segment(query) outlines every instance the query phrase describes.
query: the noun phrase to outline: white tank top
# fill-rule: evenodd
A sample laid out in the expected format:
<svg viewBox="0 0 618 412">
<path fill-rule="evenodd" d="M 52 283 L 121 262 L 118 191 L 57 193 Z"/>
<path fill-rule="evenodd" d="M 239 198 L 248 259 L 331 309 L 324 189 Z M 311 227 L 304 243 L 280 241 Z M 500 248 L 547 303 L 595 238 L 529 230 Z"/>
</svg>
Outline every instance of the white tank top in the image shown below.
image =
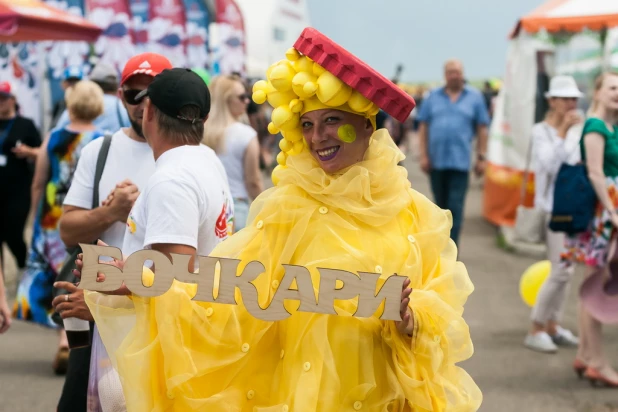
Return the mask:
<svg viewBox="0 0 618 412">
<path fill-rule="evenodd" d="M 224 166 L 227 174 L 232 197 L 237 198 L 250 199 L 247 192 L 244 177 L 244 156 L 248 145 L 252 139 L 256 137 L 257 133 L 253 128 L 240 122 L 236 122 L 227 128 L 225 134 L 225 143 L 222 152 L 217 154 Z"/>
</svg>

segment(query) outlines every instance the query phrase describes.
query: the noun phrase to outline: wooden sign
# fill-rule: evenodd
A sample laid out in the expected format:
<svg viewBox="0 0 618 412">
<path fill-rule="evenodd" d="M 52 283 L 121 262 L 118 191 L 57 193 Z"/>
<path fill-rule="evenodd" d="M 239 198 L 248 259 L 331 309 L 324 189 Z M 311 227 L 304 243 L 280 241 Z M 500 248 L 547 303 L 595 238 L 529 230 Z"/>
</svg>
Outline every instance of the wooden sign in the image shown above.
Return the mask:
<svg viewBox="0 0 618 412">
<path fill-rule="evenodd" d="M 386 279 L 380 290 L 375 292 L 380 274 L 363 272 L 354 273 L 337 269 L 317 268 L 320 277 L 317 301 L 310 272 L 305 266 L 283 265 L 284 274 L 269 305 L 263 309 L 258 302 L 258 291 L 252 282 L 265 272 L 265 266 L 258 261 L 251 261 L 244 268 L 241 275 L 237 276 L 240 260 L 205 256 L 198 256 L 200 272 L 193 273 L 188 270 L 190 255 L 171 254 L 172 260 L 162 253 L 154 250 L 140 250 L 129 256 L 122 269 L 98 261 L 101 256 L 113 257 L 119 261 L 123 259 L 120 249 L 114 247 L 80 244 L 83 251 L 83 266 L 79 288 L 92 291 L 109 292 L 117 290 L 124 284 L 133 294 L 144 297 L 160 296 L 170 289 L 174 280 L 197 285 L 197 293 L 192 300 L 207 302 L 236 305 L 235 292 L 237 287 L 240 291 L 244 306 L 253 317 L 266 321 L 274 321 L 286 319 L 292 314 L 284 308 L 284 300 L 296 300 L 301 303 L 297 311 L 335 315 L 334 300 L 349 300 L 359 297 L 355 317 L 371 317 L 384 301 L 384 309 L 379 319 L 401 321 L 400 306 L 404 276 L 392 275 Z M 148 287 L 143 284 L 142 273 L 144 262 L 149 260 L 154 262 L 155 271 L 154 282 Z M 219 292 L 215 299 L 214 291 L 216 264 L 220 264 Z M 105 282 L 97 282 L 98 272 L 105 273 Z M 298 289 L 290 289 L 295 280 Z M 338 282 L 344 284 L 340 288 Z"/>
</svg>

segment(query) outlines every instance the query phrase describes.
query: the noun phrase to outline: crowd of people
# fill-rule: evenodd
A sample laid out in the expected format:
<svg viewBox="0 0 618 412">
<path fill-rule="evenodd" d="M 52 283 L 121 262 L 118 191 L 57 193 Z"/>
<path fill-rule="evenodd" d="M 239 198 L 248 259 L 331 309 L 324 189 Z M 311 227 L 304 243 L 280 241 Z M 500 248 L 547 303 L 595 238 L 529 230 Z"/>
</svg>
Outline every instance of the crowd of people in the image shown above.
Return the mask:
<svg viewBox="0 0 618 412">
<path fill-rule="evenodd" d="M 147 52 L 129 59 L 119 79 L 101 63 L 88 77 L 74 70 L 67 70 L 64 104 L 51 131 L 42 140 L 28 121 L 32 136 L 7 130 L 11 150 L 17 135 L 23 140 L 17 152 L 11 152 L 33 181 L 21 200 L 32 204 L 33 236 L 27 255 L 20 258 L 21 277 L 14 309 L 9 310 L 3 288 L 1 320 L 4 332 L 15 318 L 58 329 L 58 350 L 52 366 L 57 374 L 67 374 L 57 410 L 145 410 L 174 407 L 189 410 L 213 404 L 241 411 L 259 405 L 299 409 L 304 401 L 336 409 L 343 402 L 359 410 L 362 404 L 369 409 L 416 404 L 423 410 L 437 404 L 477 408 L 482 396 L 473 381 L 455 363 L 471 354 L 470 338 L 460 308 L 472 288 L 464 267 L 454 261 L 454 244 L 448 240 L 450 215 L 412 190 L 401 163 L 403 155 L 385 128 L 376 128 L 380 107 L 316 64 L 316 73 L 341 93 L 335 104 L 321 94 L 299 92 L 304 104 L 290 112 L 291 97 L 279 95 L 268 76 L 262 96 L 236 75 L 217 76 L 208 84 L 190 69 L 174 68 L 165 57 Z M 119 247 L 125 257 L 145 247 L 166 254 L 190 255 L 187 271 L 200 270 L 196 256 L 216 256 L 261 261 L 268 269 L 264 296 L 271 296 L 278 288 L 293 294 L 292 279 L 283 277 L 281 265 L 302 265 L 314 272 L 317 265 L 353 271 L 396 272 L 408 277 L 401 291 L 401 321 L 380 321 L 376 318 L 338 318 L 322 313 L 296 313 L 284 322 L 259 322 L 240 306 L 214 306 L 190 301 L 191 285 L 180 285 L 150 302 L 131 295 L 134 305 L 129 317 L 142 317 L 141 304 L 159 306 L 145 324 L 138 318 L 134 328 L 117 325 L 127 319 L 113 302 L 132 294 L 126 285 L 107 295 L 76 288 L 82 257 L 69 261 L 77 244 L 97 243 Z M 62 323 L 74 317 L 88 322 L 93 344 L 71 349 Z M 295 51 L 285 55 L 298 71 L 313 72 L 313 61 Z M 394 84 L 385 83 L 399 102 L 412 110 L 413 100 Z M 267 160 L 263 148 L 269 138 L 282 152 Z M 178 364 L 171 380 L 155 364 Z M 437 306 L 447 308 L 438 324 L 429 323 Z M 74 280 L 57 276 L 75 263 Z M 441 366 L 435 370 L 430 353 L 442 352 Z M 271 174 L 275 186 L 264 191 L 263 175 Z M 184 352 L 195 367 L 185 368 L 178 363 Z M 345 401 L 329 389 L 333 384 L 348 394 Z M 439 394 L 447 381 L 454 392 L 448 398 Z M 272 386 L 260 374 L 274 375 L 280 384 Z M 458 355 L 446 349 L 452 340 L 458 340 Z M 103 356 L 115 367 L 100 371 Z M 426 376 L 418 385 L 407 385 L 406 380 Z M 378 391 L 359 391 L 360 387 L 377 384 Z M 162 337 L 181 340 L 170 346 L 163 344 Z M 353 370 L 367 370 L 363 374 L 349 373 L 350 362 L 357 364 Z M 334 303 L 340 310 L 351 311 L 348 303 Z M 103 342 L 105 350 L 92 350 L 96 342 Z M 292 116 L 283 121 L 276 114 L 282 111 Z M 313 368 L 311 385 L 303 374 Z M 315 373 L 327 364 L 332 373 Z M 327 342 L 329 355 L 318 348 Z M 177 328 L 164 319 L 176 318 Z M 135 349 L 142 359 L 134 364 Z M 6 105 L 16 106 L 13 95 Z M 352 189 L 365 186 L 367 193 Z M 7 121 L 17 114 L 6 113 Z"/>
<path fill-rule="evenodd" d="M 374 81 L 389 90 L 390 101 L 374 101 L 294 48 L 289 50 L 285 60 L 272 65 L 264 79 L 253 84 L 235 74 L 218 76 L 207 82 L 190 69 L 176 68 L 162 54 L 146 53 L 132 57 L 120 73 L 101 62 L 88 75 L 72 67 L 65 70 L 64 97 L 55 109 L 51 130 L 43 138 L 32 121 L 18 115 L 16 97 L 9 83 L 0 83 L 0 248 L 6 244 L 15 257 L 21 275 L 13 309 L 9 307 L 0 264 L 0 333 L 6 332 L 15 318 L 58 330 L 58 350 L 51 366 L 57 374 L 66 376 L 57 411 L 238 410 L 448 410 L 475 411 L 483 399 L 477 384 L 456 364 L 470 357 L 474 351 L 462 309 L 473 287 L 463 264 L 457 260 L 470 172 L 482 177 L 486 167 L 488 128 L 492 114 L 491 93 L 467 85 L 462 62 L 451 59 L 444 64 L 445 85 L 423 94 L 412 115 L 413 100 L 395 84 L 377 76 Z M 601 323 L 581 308 L 579 338 L 559 324 L 575 260 L 590 265 L 589 275 L 608 263 L 618 208 L 615 125 L 618 121 L 618 75 L 607 73 L 598 78 L 593 106 L 585 119 L 574 109 L 580 93 L 572 78 L 554 78 L 547 96 L 550 111 L 533 130 L 537 188 L 535 203 L 550 218 L 557 169 L 564 163 L 586 162 L 600 204 L 589 232 L 570 237 L 547 229 L 546 240 L 553 271 L 540 292 L 525 345 L 540 352 L 555 352 L 559 346 L 580 347 L 573 366 L 580 376 L 618 388 L 618 376 L 602 353 Z M 151 298 L 134 295 L 126 285 L 104 293 L 77 288 L 84 262 L 78 244 L 110 245 L 120 249 L 124 258 L 142 249 L 151 249 L 169 257 L 187 254 L 186 280 L 204 264 L 197 255 L 261 262 L 264 277 L 253 282 L 262 311 L 276 304 L 289 315 L 285 320 L 268 322 L 252 317 L 249 300 L 232 305 L 195 301 L 195 284 L 175 282 L 167 293 Z M 400 321 L 383 321 L 375 316 L 351 317 L 358 309 L 351 300 L 333 300 L 333 313 L 319 312 L 316 301 L 302 297 L 303 312 L 289 299 L 301 299 L 299 289 L 321 284 L 315 269 L 324 267 L 347 271 L 406 276 L 400 295 Z M 407 135 L 417 128 L 419 165 L 428 176 L 435 204 L 412 189 L 401 163 L 409 149 Z M 71 349 L 62 319 L 86 320 L 92 339 L 89 345 Z M 29 244 L 24 241 L 24 226 L 31 217 L 34 230 Z M 307 273 L 286 274 L 284 264 L 307 268 Z M 235 291 L 221 290 L 217 294 L 234 300 Z M 271 176 L 274 186 L 266 190 L 263 177 Z M 392 107 L 409 107 L 405 114 L 393 112 Z M 122 258 L 107 262 L 122 268 Z M 581 134 L 573 127 L 585 122 Z"/>
<path fill-rule="evenodd" d="M 579 305 L 579 337 L 559 324 L 576 263 L 583 263 L 586 267 L 585 279 L 603 272 L 615 275 L 609 264 L 615 253 L 616 229 L 618 225 L 618 198 L 615 194 L 618 175 L 618 140 L 616 135 L 618 120 L 618 74 L 611 72 L 603 72 L 596 78 L 592 103 L 587 114 L 582 114 L 577 108 L 578 99 L 584 97 L 571 76 L 557 76 L 551 79 L 550 86 L 546 94 L 549 109 L 544 120 L 534 125 L 531 141 L 536 185 L 535 206 L 545 214 L 547 258 L 551 263 L 551 271 L 547 280 L 542 286 L 531 315 L 532 326 L 523 343 L 529 348 L 544 353 L 555 353 L 561 347 L 577 347 L 578 351 L 573 362 L 573 368 L 577 375 L 601 386 L 618 388 L 618 374 L 603 351 L 602 323 L 582 301 Z M 552 230 L 549 225 L 555 205 L 556 181 L 562 165 L 575 165 L 582 162 L 586 167 L 589 181 L 596 195 L 596 208 L 587 230 L 571 233 Z M 604 293 L 600 288 L 595 299 L 600 299 Z"/>
</svg>

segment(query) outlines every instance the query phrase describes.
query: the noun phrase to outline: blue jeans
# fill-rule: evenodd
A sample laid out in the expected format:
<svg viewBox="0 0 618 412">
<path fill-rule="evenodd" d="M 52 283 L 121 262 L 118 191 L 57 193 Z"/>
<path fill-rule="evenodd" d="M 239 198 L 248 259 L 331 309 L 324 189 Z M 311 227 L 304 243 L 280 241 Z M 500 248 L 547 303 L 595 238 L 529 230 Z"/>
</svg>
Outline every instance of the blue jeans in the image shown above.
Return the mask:
<svg viewBox="0 0 618 412">
<path fill-rule="evenodd" d="M 469 176 L 469 172 L 464 171 L 445 169 L 447 170 L 430 170 L 430 181 L 435 203 L 441 208 L 450 210 L 453 218 L 453 225 L 450 238 L 458 245 L 460 232 L 464 215 L 464 207 L 468 186 Z"/>
</svg>

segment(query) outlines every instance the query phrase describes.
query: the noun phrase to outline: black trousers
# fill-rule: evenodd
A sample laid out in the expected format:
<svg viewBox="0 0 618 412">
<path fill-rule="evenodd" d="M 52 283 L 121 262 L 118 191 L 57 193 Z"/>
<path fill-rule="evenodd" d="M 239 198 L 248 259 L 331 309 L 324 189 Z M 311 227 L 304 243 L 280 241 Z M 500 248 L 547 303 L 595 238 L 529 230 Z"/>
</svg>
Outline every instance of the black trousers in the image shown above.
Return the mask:
<svg viewBox="0 0 618 412">
<path fill-rule="evenodd" d="M 30 207 L 30 197 L 29 193 L 9 192 L 2 192 L 0 195 L 0 263 L 4 270 L 4 257 L 2 254 L 2 245 L 6 244 L 15 258 L 19 269 L 23 269 L 26 265 L 27 247 L 24 237 L 24 230 Z"/>
<path fill-rule="evenodd" d="M 68 367 L 62 392 L 57 408 L 57 412 L 87 412 L 87 400 L 91 352 L 91 345 L 83 348 L 71 349 L 69 356 Z M 92 336 L 94 323 L 90 322 L 91 338 Z"/>
</svg>

